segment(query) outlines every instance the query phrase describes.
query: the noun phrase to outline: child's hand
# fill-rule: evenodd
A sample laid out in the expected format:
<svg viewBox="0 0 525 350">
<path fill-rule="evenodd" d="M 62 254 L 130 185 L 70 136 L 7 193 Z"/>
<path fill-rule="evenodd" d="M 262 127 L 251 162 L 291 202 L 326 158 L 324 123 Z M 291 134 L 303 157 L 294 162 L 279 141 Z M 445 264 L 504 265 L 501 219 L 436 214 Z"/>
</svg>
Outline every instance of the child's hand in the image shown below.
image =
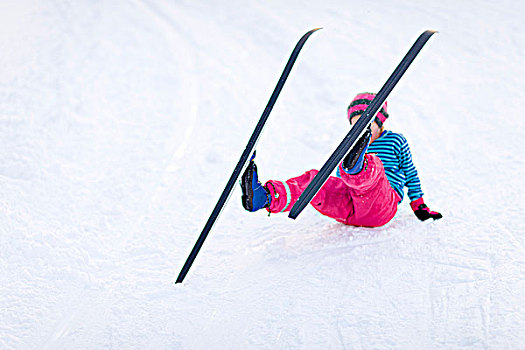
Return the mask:
<svg viewBox="0 0 525 350">
<path fill-rule="evenodd" d="M 419 220 L 424 221 L 431 218 L 435 220 L 440 219 L 443 217 L 440 213 L 433 211 L 432 212 L 424 202 L 423 197 L 411 202 L 411 206 L 415 214 Z"/>
</svg>

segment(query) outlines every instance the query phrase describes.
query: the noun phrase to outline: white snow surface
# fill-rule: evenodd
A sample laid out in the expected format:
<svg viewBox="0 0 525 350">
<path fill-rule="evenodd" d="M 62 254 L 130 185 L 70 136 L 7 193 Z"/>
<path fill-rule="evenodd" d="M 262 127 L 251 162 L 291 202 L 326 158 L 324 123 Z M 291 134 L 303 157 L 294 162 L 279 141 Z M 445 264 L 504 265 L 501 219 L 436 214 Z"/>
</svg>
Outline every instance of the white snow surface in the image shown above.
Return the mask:
<svg viewBox="0 0 525 350">
<path fill-rule="evenodd" d="M 520 1 L 199 1 L 20 1 L 1 1 L 0 7 L 0 349 L 521 349 L 525 348 L 525 228 L 523 216 L 525 66 L 524 3 Z M 284 215 L 248 214 L 240 204 L 240 191 L 237 187 L 182 285 L 173 283 L 237 162 L 297 40 L 306 30 L 324 26 L 307 41 L 275 106 L 257 148 L 260 179 L 286 179 L 321 166 L 348 130 L 345 107 L 356 92 L 378 90 L 423 29 L 438 29 L 390 96 L 388 128 L 404 134 L 409 141 L 428 205 L 445 216 L 441 221 L 421 223 L 413 216 L 406 197 L 393 221 L 382 228 L 357 228 L 341 225 L 308 207 L 295 222 Z"/>
</svg>

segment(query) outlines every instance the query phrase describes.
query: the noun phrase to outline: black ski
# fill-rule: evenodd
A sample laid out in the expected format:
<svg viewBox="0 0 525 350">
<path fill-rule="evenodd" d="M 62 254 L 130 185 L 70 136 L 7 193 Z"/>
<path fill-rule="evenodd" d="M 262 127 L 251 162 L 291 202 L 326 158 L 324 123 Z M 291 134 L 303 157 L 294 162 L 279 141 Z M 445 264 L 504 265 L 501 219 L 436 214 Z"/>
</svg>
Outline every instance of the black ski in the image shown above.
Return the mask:
<svg viewBox="0 0 525 350">
<path fill-rule="evenodd" d="M 390 93 L 428 40 L 436 31 L 428 30 L 421 34 L 381 89 L 368 107 L 363 113 L 363 115 L 347 134 L 343 140 L 300 196 L 288 215 L 294 220 L 313 198 L 326 181 L 332 172 L 346 154 L 363 134 L 368 126 L 372 122 L 374 117 Z"/>
<path fill-rule="evenodd" d="M 304 44 L 310 35 L 321 28 L 316 28 L 303 35 L 296 45 L 269 100 L 263 113 L 251 136 L 247 145 L 216 205 L 213 210 L 200 235 L 177 278 L 176 283 L 181 283 L 184 279 L 202 246 L 207 236 L 226 203 L 234 187 L 239 176 L 255 146 L 272 109 L 301 50 Z"/>
</svg>

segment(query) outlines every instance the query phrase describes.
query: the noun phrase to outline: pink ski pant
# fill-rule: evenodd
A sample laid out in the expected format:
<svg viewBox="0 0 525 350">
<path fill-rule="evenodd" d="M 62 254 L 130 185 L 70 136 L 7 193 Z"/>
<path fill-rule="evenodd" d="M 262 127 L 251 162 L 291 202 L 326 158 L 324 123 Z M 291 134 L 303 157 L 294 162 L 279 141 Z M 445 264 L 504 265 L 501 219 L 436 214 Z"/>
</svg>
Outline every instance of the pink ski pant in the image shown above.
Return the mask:
<svg viewBox="0 0 525 350">
<path fill-rule="evenodd" d="M 339 164 L 341 177 L 330 177 L 310 203 L 319 212 L 344 224 L 356 226 L 376 227 L 384 225 L 390 221 L 395 215 L 400 197 L 391 187 L 385 173 L 381 160 L 373 154 L 366 154 L 365 159 L 365 164 L 362 171 L 356 175 L 350 175 L 344 172 Z M 285 212 L 289 211 L 310 182 L 319 171 L 311 170 L 298 177 L 292 178 L 284 182 L 270 179 L 266 184 L 272 196 L 272 201 L 270 207 L 266 209 L 272 213 Z"/>
</svg>

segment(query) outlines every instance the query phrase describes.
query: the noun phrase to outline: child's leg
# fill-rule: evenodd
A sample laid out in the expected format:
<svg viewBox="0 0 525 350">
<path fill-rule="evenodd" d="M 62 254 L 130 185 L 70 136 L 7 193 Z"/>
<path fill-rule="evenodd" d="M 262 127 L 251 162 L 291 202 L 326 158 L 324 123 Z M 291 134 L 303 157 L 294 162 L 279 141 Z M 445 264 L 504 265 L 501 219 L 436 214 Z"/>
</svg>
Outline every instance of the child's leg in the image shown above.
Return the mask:
<svg viewBox="0 0 525 350">
<path fill-rule="evenodd" d="M 394 217 L 397 210 L 397 205 L 400 199 L 396 192 L 392 188 L 385 174 L 383 165 L 380 159 L 376 156 L 371 154 L 366 154 L 364 169 L 359 173 L 355 175 L 350 175 L 344 172 L 340 165 L 340 171 L 342 180 L 349 188 L 354 210 L 352 214 L 345 223 L 351 225 L 359 226 L 378 227 L 386 224 Z"/>
<path fill-rule="evenodd" d="M 312 200 L 311 204 L 321 213 L 335 219 L 340 222 L 345 223 L 347 219 L 353 212 L 352 199 L 349 188 L 340 178 L 330 177 Z M 298 177 L 292 178 L 284 182 L 273 180 L 268 181 L 264 186 L 269 190 L 272 197 L 271 205 L 267 210 L 273 213 L 285 212 L 289 212 L 301 194 L 318 172 L 317 170 L 311 170 Z"/>
<path fill-rule="evenodd" d="M 319 212 L 345 224 L 359 226 L 377 227 L 388 223 L 394 216 L 397 210 L 397 204 L 400 199 L 397 194 L 391 187 L 386 177 L 382 163 L 377 156 L 366 154 L 364 169 L 356 175 L 349 175 L 340 168 L 341 178 L 330 177 L 312 200 L 311 203 Z M 271 205 L 267 210 L 273 213 L 285 212 L 290 211 L 300 195 L 319 171 L 311 170 L 300 176 L 284 181 L 269 180 L 264 186 L 269 190 L 272 197 Z"/>
</svg>

